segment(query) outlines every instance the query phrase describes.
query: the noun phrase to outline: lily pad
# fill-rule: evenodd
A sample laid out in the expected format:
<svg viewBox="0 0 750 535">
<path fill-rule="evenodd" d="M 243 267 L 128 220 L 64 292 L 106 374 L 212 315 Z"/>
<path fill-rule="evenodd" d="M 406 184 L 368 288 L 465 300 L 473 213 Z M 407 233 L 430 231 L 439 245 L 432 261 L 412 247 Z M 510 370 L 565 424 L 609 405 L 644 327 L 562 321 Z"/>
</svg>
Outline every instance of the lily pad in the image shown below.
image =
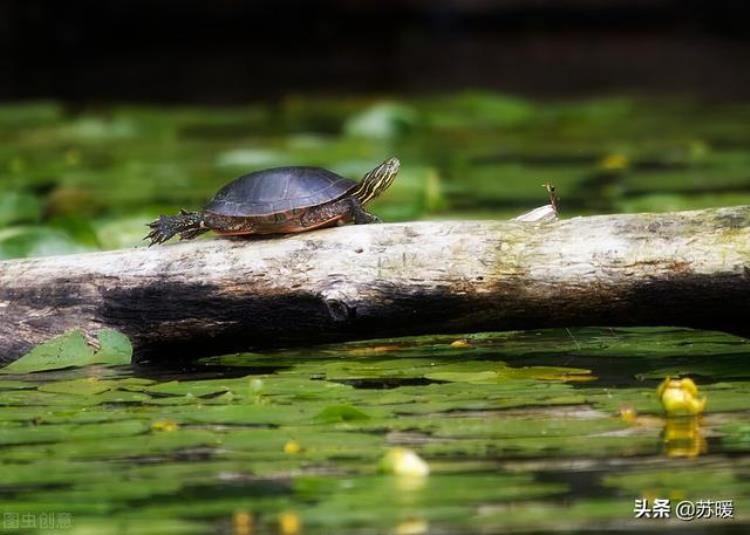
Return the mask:
<svg viewBox="0 0 750 535">
<path fill-rule="evenodd" d="M 100 346 L 99 350 L 95 352 L 88 343 L 80 331 L 73 331 L 60 336 L 38 346 L 22 357 L 1 369 L 0 373 L 26 373 L 74 367 L 79 367 L 97 363 L 106 364 L 129 364 L 132 353 L 132 347 L 127 337 L 113 330 L 102 330 L 97 334 Z"/>
</svg>

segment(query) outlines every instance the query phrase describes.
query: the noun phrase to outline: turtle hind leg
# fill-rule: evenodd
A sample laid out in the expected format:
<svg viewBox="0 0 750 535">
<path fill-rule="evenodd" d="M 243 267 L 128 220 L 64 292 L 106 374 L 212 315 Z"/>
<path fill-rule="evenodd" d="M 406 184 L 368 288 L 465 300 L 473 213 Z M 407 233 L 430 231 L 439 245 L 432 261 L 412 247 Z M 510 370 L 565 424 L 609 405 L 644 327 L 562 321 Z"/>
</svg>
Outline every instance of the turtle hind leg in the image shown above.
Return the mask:
<svg viewBox="0 0 750 535">
<path fill-rule="evenodd" d="M 150 240 L 149 246 L 157 244 L 163 243 L 179 233 L 181 239 L 191 239 L 208 230 L 205 226 L 202 213 L 188 212 L 182 209 L 179 214 L 174 216 L 162 216 L 147 225 L 151 228 L 151 232 L 143 239 Z"/>
</svg>

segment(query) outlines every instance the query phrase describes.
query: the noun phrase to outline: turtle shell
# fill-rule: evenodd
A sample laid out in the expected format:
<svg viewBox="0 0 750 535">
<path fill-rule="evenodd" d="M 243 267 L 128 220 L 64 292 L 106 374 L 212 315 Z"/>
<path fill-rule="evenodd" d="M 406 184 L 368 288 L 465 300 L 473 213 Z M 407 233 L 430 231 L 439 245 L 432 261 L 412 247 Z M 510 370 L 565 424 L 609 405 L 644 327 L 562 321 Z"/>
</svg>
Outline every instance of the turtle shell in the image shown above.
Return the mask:
<svg viewBox="0 0 750 535">
<path fill-rule="evenodd" d="M 204 208 L 208 212 L 229 217 L 248 217 L 263 216 L 316 206 L 335 200 L 347 194 L 357 183 L 325 169 L 314 167 L 280 167 L 255 172 L 239 177 L 222 188 Z"/>
</svg>

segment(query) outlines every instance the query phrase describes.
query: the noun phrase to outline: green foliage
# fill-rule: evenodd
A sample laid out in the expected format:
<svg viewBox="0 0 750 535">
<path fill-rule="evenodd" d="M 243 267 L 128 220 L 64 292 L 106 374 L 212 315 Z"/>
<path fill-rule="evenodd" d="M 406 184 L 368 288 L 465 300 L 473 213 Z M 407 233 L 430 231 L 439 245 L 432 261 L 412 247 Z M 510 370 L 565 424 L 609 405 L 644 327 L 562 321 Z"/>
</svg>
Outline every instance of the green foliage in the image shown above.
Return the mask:
<svg viewBox="0 0 750 535">
<path fill-rule="evenodd" d="M 41 205 L 37 197 L 28 193 L 13 191 L 0 191 L 0 227 L 15 223 L 19 223 L 34 222 L 40 218 L 41 214 Z"/>
<path fill-rule="evenodd" d="M 359 113 L 348 118 L 344 124 L 343 129 L 347 135 L 379 139 L 388 139 L 411 133 L 416 125 L 417 121 L 417 112 L 412 107 L 398 103 L 383 102 L 375 104 Z"/>
<path fill-rule="evenodd" d="M 85 252 L 92 249 L 77 242 L 65 232 L 51 227 L 24 227 L 18 226 L 0 229 L 0 260 L 18 257 L 31 256 L 47 256 Z"/>
</svg>

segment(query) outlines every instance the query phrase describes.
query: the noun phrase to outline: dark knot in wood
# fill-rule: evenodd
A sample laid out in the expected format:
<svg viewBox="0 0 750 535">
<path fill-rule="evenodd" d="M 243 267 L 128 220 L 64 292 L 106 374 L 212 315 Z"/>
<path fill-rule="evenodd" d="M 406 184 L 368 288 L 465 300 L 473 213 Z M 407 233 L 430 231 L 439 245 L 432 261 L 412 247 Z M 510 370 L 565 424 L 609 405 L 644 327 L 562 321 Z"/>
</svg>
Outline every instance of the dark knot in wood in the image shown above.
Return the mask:
<svg viewBox="0 0 750 535">
<path fill-rule="evenodd" d="M 351 321 L 355 315 L 356 309 L 347 305 L 343 300 L 332 298 L 324 298 L 324 302 L 330 317 L 335 323 L 343 323 Z"/>
</svg>

